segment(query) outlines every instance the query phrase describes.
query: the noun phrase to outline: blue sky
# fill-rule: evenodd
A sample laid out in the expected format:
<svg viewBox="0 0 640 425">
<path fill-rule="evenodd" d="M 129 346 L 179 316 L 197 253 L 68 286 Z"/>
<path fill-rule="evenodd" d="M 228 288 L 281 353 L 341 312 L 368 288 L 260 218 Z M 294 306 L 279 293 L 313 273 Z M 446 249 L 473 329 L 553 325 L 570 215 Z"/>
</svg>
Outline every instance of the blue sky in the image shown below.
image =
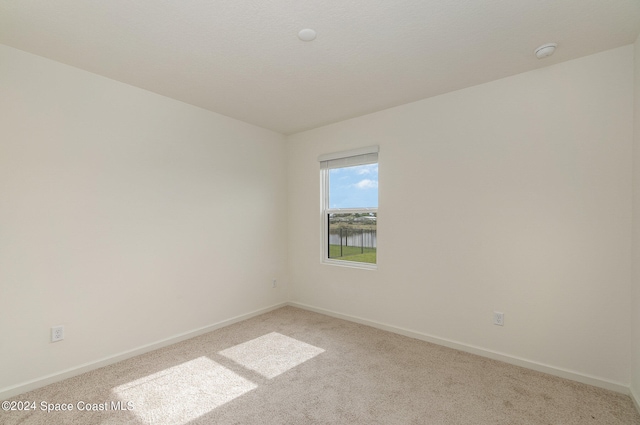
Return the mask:
<svg viewBox="0 0 640 425">
<path fill-rule="evenodd" d="M 378 164 L 370 164 L 358 166 L 333 169 L 329 169 L 329 183 L 330 195 L 329 204 L 330 208 L 378 208 Z"/>
</svg>

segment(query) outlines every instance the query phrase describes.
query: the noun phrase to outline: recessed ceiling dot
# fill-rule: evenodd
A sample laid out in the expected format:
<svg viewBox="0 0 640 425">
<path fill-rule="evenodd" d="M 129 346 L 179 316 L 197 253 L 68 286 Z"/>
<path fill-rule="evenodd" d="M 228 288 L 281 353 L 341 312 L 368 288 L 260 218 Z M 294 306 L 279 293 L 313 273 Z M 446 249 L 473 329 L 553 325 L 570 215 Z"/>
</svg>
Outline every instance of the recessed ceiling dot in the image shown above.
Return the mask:
<svg viewBox="0 0 640 425">
<path fill-rule="evenodd" d="M 311 41 L 315 39 L 317 35 L 316 33 L 317 32 L 312 29 L 302 29 L 298 34 L 299 39 L 306 42 Z"/>
</svg>

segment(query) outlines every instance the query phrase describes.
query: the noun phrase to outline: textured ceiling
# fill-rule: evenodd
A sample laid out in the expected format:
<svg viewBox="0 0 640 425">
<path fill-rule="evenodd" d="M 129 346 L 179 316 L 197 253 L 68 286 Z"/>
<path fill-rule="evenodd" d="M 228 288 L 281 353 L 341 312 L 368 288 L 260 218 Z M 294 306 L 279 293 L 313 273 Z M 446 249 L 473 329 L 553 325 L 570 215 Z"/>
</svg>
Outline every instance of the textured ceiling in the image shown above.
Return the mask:
<svg viewBox="0 0 640 425">
<path fill-rule="evenodd" d="M 631 0 L 199 0 L 0 0 L 0 43 L 52 59 L 282 133 L 289 134 L 586 55 L 632 43 L 640 32 L 640 0 Z M 554 56 L 540 61 L 534 57 L 533 49 L 550 41 L 560 45 Z M 306 44 L 296 37 L 302 28 L 315 28 L 318 38 Z"/>
</svg>

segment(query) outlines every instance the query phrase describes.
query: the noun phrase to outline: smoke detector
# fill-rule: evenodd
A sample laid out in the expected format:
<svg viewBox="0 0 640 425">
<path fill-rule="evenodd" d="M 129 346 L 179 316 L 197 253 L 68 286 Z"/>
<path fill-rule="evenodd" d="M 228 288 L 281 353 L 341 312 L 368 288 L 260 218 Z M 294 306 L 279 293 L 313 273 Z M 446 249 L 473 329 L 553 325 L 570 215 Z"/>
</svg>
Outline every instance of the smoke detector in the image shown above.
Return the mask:
<svg viewBox="0 0 640 425">
<path fill-rule="evenodd" d="M 313 41 L 316 37 L 316 31 L 312 29 L 307 28 L 300 31 L 298 34 L 299 39 L 306 42 Z"/>
<path fill-rule="evenodd" d="M 555 51 L 557 47 L 557 43 L 550 43 L 537 47 L 534 52 L 536 56 L 538 59 L 542 59 L 552 55 Z"/>
</svg>

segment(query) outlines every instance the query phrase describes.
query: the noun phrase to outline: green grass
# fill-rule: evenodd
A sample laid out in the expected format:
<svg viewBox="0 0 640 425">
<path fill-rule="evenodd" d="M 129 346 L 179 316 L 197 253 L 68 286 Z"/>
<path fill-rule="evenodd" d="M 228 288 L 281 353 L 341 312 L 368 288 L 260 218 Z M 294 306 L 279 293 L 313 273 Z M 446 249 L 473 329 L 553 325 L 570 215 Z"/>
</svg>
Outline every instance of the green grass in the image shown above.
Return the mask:
<svg viewBox="0 0 640 425">
<path fill-rule="evenodd" d="M 376 248 L 364 248 L 364 251 L 361 247 L 343 246 L 342 249 L 342 256 L 340 256 L 341 252 L 341 248 L 340 245 L 330 245 L 329 253 L 329 257 L 333 259 L 348 261 L 369 263 L 376 264 Z"/>
</svg>

